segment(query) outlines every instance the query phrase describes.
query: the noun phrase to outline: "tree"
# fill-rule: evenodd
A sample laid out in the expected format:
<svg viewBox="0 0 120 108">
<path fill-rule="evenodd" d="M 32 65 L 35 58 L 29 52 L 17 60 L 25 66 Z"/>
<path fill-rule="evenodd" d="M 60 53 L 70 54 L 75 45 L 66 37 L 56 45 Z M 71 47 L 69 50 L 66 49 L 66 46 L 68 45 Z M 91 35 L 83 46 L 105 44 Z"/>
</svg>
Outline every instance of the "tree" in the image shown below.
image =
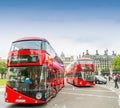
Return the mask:
<svg viewBox="0 0 120 108">
<path fill-rule="evenodd" d="M 109 68 L 107 67 L 103 68 L 101 68 L 101 71 L 109 71 Z"/>
<path fill-rule="evenodd" d="M 118 55 L 112 62 L 112 70 L 115 71 L 115 72 L 120 74 L 120 55 Z"/>
<path fill-rule="evenodd" d="M 6 63 L 4 62 L 0 62 L 0 71 L 1 77 L 3 80 L 3 75 L 6 75 Z"/>
</svg>

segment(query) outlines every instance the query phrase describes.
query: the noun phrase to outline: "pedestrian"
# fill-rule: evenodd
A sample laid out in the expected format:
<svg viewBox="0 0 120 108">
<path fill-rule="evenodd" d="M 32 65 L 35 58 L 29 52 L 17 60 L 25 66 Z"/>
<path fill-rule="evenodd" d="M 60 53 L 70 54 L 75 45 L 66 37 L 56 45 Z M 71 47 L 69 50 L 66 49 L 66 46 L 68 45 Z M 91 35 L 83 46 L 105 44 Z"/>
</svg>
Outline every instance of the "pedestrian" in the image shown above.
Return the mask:
<svg viewBox="0 0 120 108">
<path fill-rule="evenodd" d="M 115 73 L 113 79 L 115 84 L 115 88 L 119 88 L 117 81 L 118 83 L 118 75 L 116 74 Z"/>
</svg>

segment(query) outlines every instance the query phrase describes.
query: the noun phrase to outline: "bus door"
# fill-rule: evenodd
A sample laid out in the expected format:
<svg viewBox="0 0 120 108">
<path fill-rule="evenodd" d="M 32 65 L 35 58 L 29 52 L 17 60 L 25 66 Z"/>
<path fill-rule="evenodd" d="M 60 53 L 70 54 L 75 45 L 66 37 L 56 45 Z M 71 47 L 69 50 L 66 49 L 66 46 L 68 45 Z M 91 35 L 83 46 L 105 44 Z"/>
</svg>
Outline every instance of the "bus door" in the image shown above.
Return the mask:
<svg viewBox="0 0 120 108">
<path fill-rule="evenodd" d="M 78 82 L 79 84 L 81 80 L 83 80 L 81 72 L 80 73 L 79 71 L 75 73 L 74 81 L 75 82 L 73 83 L 78 85 Z"/>
<path fill-rule="evenodd" d="M 48 67 L 46 73 L 46 90 L 47 94 L 46 92 L 48 98 L 49 97 L 52 95 L 52 85 L 54 77 L 54 75 L 52 71 L 52 70 L 53 69 Z"/>
</svg>

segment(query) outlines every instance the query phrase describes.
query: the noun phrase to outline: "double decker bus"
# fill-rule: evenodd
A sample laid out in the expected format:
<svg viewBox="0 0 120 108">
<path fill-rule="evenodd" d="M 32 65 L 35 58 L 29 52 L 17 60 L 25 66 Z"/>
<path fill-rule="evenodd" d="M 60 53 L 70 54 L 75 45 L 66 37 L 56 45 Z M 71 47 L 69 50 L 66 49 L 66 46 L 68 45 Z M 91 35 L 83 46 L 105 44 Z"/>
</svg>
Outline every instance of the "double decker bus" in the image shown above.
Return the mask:
<svg viewBox="0 0 120 108">
<path fill-rule="evenodd" d="M 70 64 L 66 67 L 66 80 L 67 82 L 76 86 L 92 86 L 96 85 L 94 83 L 94 64 L 92 59 L 88 58 L 80 58 Z"/>
<path fill-rule="evenodd" d="M 61 90 L 64 86 L 64 68 L 62 60 L 60 59 L 54 50 L 51 46 L 49 42 L 45 39 L 37 37 L 26 37 L 17 40 L 13 42 L 12 43 L 10 51 L 8 55 L 7 62 L 7 80 L 5 96 L 5 102 L 11 103 L 24 104 L 42 104 L 46 103 L 53 97 L 55 97 L 59 90 Z"/>
</svg>

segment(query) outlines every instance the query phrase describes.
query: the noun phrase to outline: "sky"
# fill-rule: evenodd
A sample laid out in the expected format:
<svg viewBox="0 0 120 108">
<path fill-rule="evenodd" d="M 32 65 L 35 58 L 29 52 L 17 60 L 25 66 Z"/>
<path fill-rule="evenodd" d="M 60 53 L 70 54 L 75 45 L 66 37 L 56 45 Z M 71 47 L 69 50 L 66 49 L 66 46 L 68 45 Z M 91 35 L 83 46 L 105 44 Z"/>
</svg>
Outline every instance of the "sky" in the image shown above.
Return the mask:
<svg viewBox="0 0 120 108">
<path fill-rule="evenodd" d="M 0 0 L 0 57 L 6 59 L 12 42 L 19 38 L 32 36 L 46 38 L 50 43 L 54 49 L 57 53 L 59 56 L 63 51 L 66 56 L 72 56 L 70 55 L 76 56 L 80 55 L 87 50 L 89 50 L 90 55 L 91 54 L 95 54 L 97 49 L 99 53 L 100 54 L 104 54 L 104 50 L 108 49 L 108 53 L 112 55 L 112 51 L 115 51 L 116 54 L 120 54 L 120 0 Z"/>
</svg>

